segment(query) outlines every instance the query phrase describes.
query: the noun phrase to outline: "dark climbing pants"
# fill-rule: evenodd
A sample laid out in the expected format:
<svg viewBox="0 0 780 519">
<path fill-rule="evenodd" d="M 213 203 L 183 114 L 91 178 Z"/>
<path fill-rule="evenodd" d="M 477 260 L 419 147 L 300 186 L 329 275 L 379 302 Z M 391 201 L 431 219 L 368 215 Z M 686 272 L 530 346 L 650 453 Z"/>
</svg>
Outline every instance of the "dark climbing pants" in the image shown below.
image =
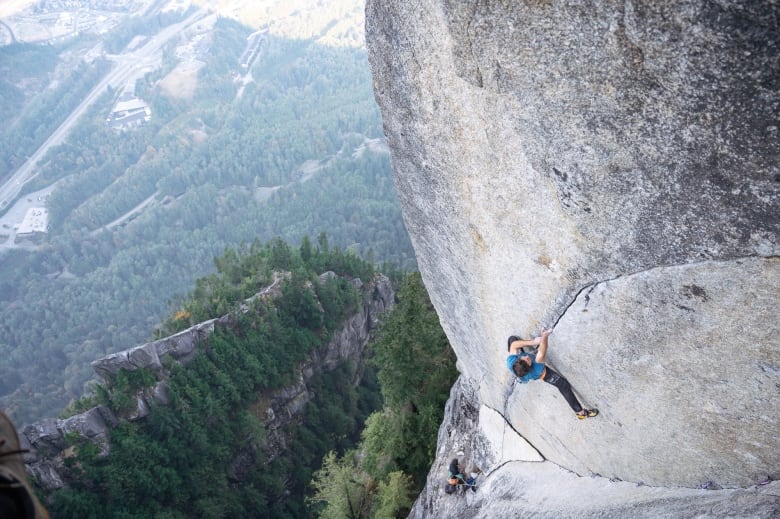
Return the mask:
<svg viewBox="0 0 780 519">
<path fill-rule="evenodd" d="M 543 380 L 548 383 L 557 387 L 560 392 L 573 410 L 578 413 L 583 409 L 580 403 L 574 394 L 570 384 L 567 379 L 552 369 L 548 366 L 546 366 L 546 373 Z"/>
</svg>

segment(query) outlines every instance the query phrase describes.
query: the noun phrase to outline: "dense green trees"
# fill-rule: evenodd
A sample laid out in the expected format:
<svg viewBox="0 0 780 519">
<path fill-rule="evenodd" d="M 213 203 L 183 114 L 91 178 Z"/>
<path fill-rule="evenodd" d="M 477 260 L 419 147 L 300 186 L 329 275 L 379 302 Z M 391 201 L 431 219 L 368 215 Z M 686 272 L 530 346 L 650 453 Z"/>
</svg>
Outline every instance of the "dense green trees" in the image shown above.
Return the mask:
<svg viewBox="0 0 780 519">
<path fill-rule="evenodd" d="M 61 82 L 56 88 L 46 90 L 25 105 L 23 110 L 10 125 L 4 125 L 0 133 L 0 180 L 4 179 L 7 174 L 22 165 L 25 161 L 51 134 L 111 67 L 110 62 L 99 60 L 91 64 L 82 63 L 72 70 L 66 80 Z M 4 89 L 9 90 L 7 83 Z"/>
<path fill-rule="evenodd" d="M 374 361 L 379 369 L 378 375 L 385 403 L 385 414 L 390 420 L 372 422 L 377 431 L 367 428 L 366 434 L 369 442 L 374 442 L 377 448 L 372 450 L 371 455 L 376 461 L 376 475 L 399 469 L 413 477 L 416 485 L 421 488 L 435 453 L 435 440 L 449 391 L 457 376 L 454 356 L 418 272 L 408 276 L 399 293 L 399 304 L 392 317 L 383 323 L 378 339 L 371 347 L 375 354 Z M 396 427 L 395 435 L 386 436 L 380 432 L 384 427 Z M 378 438 L 385 438 L 381 446 Z"/>
<path fill-rule="evenodd" d="M 391 518 L 407 515 L 415 494 L 421 490 L 435 455 L 437 433 L 451 386 L 457 376 L 454 356 L 418 272 L 407 276 L 398 294 L 398 303 L 389 317 L 383 320 L 377 337 L 371 344 L 385 408 L 368 416 L 358 451 L 348 452 L 341 458 L 332 453 L 324 458 L 322 468 L 316 473 L 312 483 L 316 493 L 312 499 L 321 517 L 375 518 Z"/>
<path fill-rule="evenodd" d="M 222 271 L 211 279 L 210 288 L 190 297 L 188 308 L 216 308 L 214 301 L 229 298 L 231 310 L 239 305 L 238 293 L 269 273 L 268 269 L 282 256 L 295 273 L 284 285 L 281 296 L 275 300 L 255 299 L 246 311 L 234 313 L 235 321 L 228 329 L 218 328 L 187 368 L 172 364 L 167 382 L 170 405 L 154 405 L 148 418 L 134 423 L 125 422 L 111 432 L 109 457 L 97 458 L 93 443 L 76 443 L 77 458 L 70 465 L 76 477 L 69 488 L 51 495 L 51 511 L 58 517 L 261 517 L 278 518 L 307 517 L 304 496 L 313 472 L 324 454 L 334 449 L 341 453 L 355 444 L 365 417 L 380 405 L 379 390 L 369 370 L 347 361 L 332 372 L 321 371 L 308 383 L 314 396 L 303 415 L 288 427 L 289 447 L 281 453 L 266 441 L 264 425 L 266 390 L 292 383 L 294 369 L 312 349 L 321 348 L 353 306 L 358 293 L 352 283 L 330 283 L 328 293 L 338 297 L 328 302 L 318 291 L 319 306 L 313 292 L 317 273 L 310 266 L 321 263 L 351 263 L 357 271 L 370 272 L 371 267 L 348 253 L 314 248 L 307 262 L 290 246 L 278 241 L 242 251 L 227 251 L 217 262 Z M 146 370 L 119 373 L 97 394 L 118 412 L 125 410 L 135 388 L 147 387 L 157 381 Z M 314 309 L 324 317 L 313 318 Z"/>
<path fill-rule="evenodd" d="M 252 71 L 252 81 L 242 86 L 235 80 L 248 29 L 228 19 L 218 20 L 209 49 L 199 48 L 205 62 L 193 98 L 178 98 L 160 90 L 159 83 L 177 62 L 172 48 L 166 49 L 162 67 L 136 84 L 136 93 L 152 106 L 152 122 L 133 132 L 113 133 L 103 123 L 118 94 L 109 90 L 85 115 L 63 145 L 51 149 L 27 192 L 59 182 L 48 203 L 53 229 L 39 250 L 2 252 L 0 280 L 0 401 L 22 422 L 53 414 L 92 385 L 91 360 L 226 313 L 273 281 L 274 270 L 291 273 L 273 307 L 258 300 L 229 327 L 211 336 L 207 347 L 186 369 L 168 365 L 171 405 L 155 405 L 146 419 L 113 430 L 109 458 L 99 458 L 95 444 L 75 442 L 69 468 L 78 476 L 68 489 L 54 493 L 51 509 L 56 517 L 311 517 L 398 517 L 409 509 L 433 457 L 437 429 L 455 372 L 453 357 L 418 275 L 406 278 L 396 311 L 386 318 L 373 348 L 375 365 L 345 363 L 332 372 L 320 372 L 309 382 L 315 397 L 299 421 L 289 425 L 287 455 L 272 453 L 264 425 L 266 390 L 291 381 L 294 366 L 327 340 L 346 314 L 359 307 L 360 298 L 349 278 L 371 279 L 377 261 L 395 269 L 394 277 L 417 267 L 394 191 L 388 153 L 368 145 L 383 136 L 364 51 L 266 37 Z M 0 105 L 16 123 L 0 137 L 0 161 L 13 168 L 58 121 L 40 115 L 49 108 L 66 114 L 78 95 L 99 80 L 109 63 L 75 66 L 78 76 L 62 78 L 56 97 L 32 100 L 23 113 L 12 113 L 11 104 Z M 120 413 L 133 407 L 132 389 L 154 383 L 149 372 L 123 372 L 71 407 L 72 412 L 103 401 Z M 113 32 L 108 51 L 121 49 L 144 23 L 143 35 L 171 20 L 134 20 Z M 19 97 L 18 80 L 0 84 L 12 99 Z M 316 282 L 316 275 L 331 270 L 340 276 Z M 20 129 L 38 127 L 38 135 Z"/>
<path fill-rule="evenodd" d="M 4 122 L 3 126 L 6 130 L 13 124 L 15 119 L 20 116 L 19 107 L 24 105 L 29 93 L 38 90 L 43 90 L 48 82 L 48 76 L 56 66 L 60 49 L 55 47 L 19 43 L 0 47 L 0 119 Z M 10 170 L 11 164 L 0 165 L 0 181 Z"/>
<path fill-rule="evenodd" d="M 76 456 L 69 462 L 75 478 L 68 487 L 49 496 L 50 510 L 58 517 L 125 517 L 129 518 L 240 517 L 294 518 L 313 517 L 390 519 L 408 514 L 434 456 L 436 434 L 450 386 L 456 376 L 453 357 L 418 273 L 406 275 L 394 310 L 383 318 L 376 337 L 369 344 L 374 357 L 369 365 L 346 361 L 330 372 L 317 369 L 307 385 L 313 397 L 302 414 L 285 428 L 286 448 L 280 452 L 263 425 L 269 389 L 293 382 L 293 368 L 327 340 L 340 321 L 357 307 L 357 291 L 348 278 L 373 275 L 372 267 L 352 254 L 330 247 L 322 234 L 315 245 L 307 237 L 297 249 L 278 240 L 227 251 L 215 261 L 219 272 L 202 279 L 166 325 L 175 330 L 178 321 L 190 319 L 192 310 L 211 318 L 221 302 L 234 310 L 247 295 L 270 283 L 273 267 L 288 267 L 293 276 L 285 282 L 280 296 L 272 301 L 256 298 L 245 312 L 237 312 L 230 329 L 217 329 L 204 349 L 186 368 L 168 363 L 170 405 L 154 405 L 148 418 L 112 430 L 110 456 L 101 459 L 94 444 L 73 439 Z M 135 389 L 156 383 L 150 371 L 121 372 L 95 395 L 121 413 Z M 313 281 L 322 270 L 339 270 L 347 278 Z M 320 318 L 313 318 L 315 290 Z M 398 384 L 408 376 L 416 384 Z"/>
<path fill-rule="evenodd" d="M 159 80 L 177 63 L 172 49 L 166 49 L 163 68 L 137 83 L 136 92 L 151 104 L 152 122 L 136 130 L 115 134 L 103 124 L 118 92 L 108 92 L 93 105 L 63 145 L 52 149 L 28 189 L 38 189 L 59 181 L 48 202 L 51 230 L 42 246 L 34 251 L 0 253 L 0 303 L 0 355 L 8 361 L 0 367 L 0 402 L 22 423 L 58 412 L 69 401 L 80 396 L 93 376 L 89 363 L 99 357 L 146 341 L 169 309 L 168 300 L 177 304 L 197 279 L 215 271 L 213 258 L 242 243 L 267 242 L 278 236 L 293 244 L 327 231 L 330 244 L 376 262 L 387 262 L 405 271 L 417 268 L 395 193 L 388 153 L 363 145 L 382 136 L 381 123 L 374 99 L 364 50 L 322 47 L 307 41 L 290 41 L 267 37 L 252 70 L 253 79 L 239 97 L 235 75 L 249 29 L 227 19 L 218 20 L 193 99 L 171 97 L 159 88 Z M 82 65 L 82 78 L 63 82 L 63 87 L 76 91 L 100 75 L 100 65 Z M 15 160 L 15 150 L 9 155 L 0 155 L 0 160 Z M 3 136 L 0 145 L 12 146 Z"/>
</svg>

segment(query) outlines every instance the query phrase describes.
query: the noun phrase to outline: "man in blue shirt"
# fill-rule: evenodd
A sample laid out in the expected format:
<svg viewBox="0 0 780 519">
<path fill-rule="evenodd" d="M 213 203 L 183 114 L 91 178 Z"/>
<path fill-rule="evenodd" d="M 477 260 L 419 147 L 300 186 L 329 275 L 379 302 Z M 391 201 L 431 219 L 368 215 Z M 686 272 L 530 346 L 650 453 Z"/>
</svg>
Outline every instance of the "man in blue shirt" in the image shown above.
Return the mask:
<svg viewBox="0 0 780 519">
<path fill-rule="evenodd" d="M 507 359 L 507 366 L 518 379 L 519 383 L 526 383 L 531 380 L 540 379 L 557 387 L 567 402 L 574 411 L 578 419 L 583 419 L 598 416 L 598 409 L 584 409 L 573 392 L 568 380 L 549 367 L 545 365 L 546 354 L 548 346 L 548 337 L 553 331 L 549 330 L 543 330 L 541 336 L 530 340 L 523 340 L 516 336 L 509 336 L 508 341 L 508 350 L 510 354 Z M 523 351 L 522 347 L 538 345 L 538 350 L 536 354 L 530 354 Z"/>
</svg>

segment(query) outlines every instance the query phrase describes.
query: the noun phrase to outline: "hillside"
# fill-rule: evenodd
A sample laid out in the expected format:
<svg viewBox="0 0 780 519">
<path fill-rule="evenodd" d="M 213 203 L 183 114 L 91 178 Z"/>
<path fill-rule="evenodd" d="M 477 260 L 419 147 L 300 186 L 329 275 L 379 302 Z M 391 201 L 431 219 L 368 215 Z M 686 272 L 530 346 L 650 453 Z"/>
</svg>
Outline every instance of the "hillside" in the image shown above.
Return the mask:
<svg viewBox="0 0 780 519">
<path fill-rule="evenodd" d="M 34 482 L 43 489 L 50 511 L 57 517 L 147 517 L 162 514 L 174 517 L 304 517 L 312 474 L 328 451 L 342 452 L 355 444 L 367 416 L 381 405 L 374 373 L 365 363 L 365 348 L 380 317 L 393 308 L 394 293 L 390 280 L 351 254 L 317 248 L 292 249 L 278 240 L 235 257 L 225 256 L 221 272 L 200 284 L 200 290 L 168 324 L 177 328 L 196 322 L 173 335 L 98 359 L 92 365 L 103 381 L 78 407 L 87 409 L 65 419 L 45 419 L 23 428 L 23 440 L 32 451 L 24 457 Z M 216 312 L 224 305 L 233 309 L 227 314 L 202 321 L 195 316 L 207 308 Z"/>
<path fill-rule="evenodd" d="M 199 278 L 217 270 L 212 258 L 257 239 L 267 241 L 278 236 L 292 244 L 325 231 L 331 244 L 378 263 L 388 262 L 406 271 L 417 267 L 400 213 L 364 50 L 354 38 L 354 26 L 362 27 L 361 2 L 339 3 L 343 11 L 329 11 L 325 5 L 296 11 L 292 2 L 279 3 L 279 10 L 255 11 L 249 27 L 228 12 L 196 11 L 195 21 L 174 35 L 167 33 L 194 11 L 156 10 L 166 2 L 155 2 L 151 13 L 126 13 L 123 22 L 102 35 L 86 32 L 48 46 L 24 44 L 0 47 L 2 115 L 12 123 L 0 129 L 0 182 L 7 178 L 78 107 L 87 93 L 98 94 L 59 146 L 53 146 L 33 169 L 14 205 L 24 206 L 20 211 L 5 206 L 0 217 L 0 331 L 0 404 L 22 423 L 52 415 L 83 394 L 95 377 L 89 365 L 94 359 L 144 342 Z M 105 121 L 127 93 L 149 105 L 150 121 L 134 128 L 114 129 Z M 17 243 L 14 228 L 29 207 L 47 208 L 49 219 L 48 231 Z M 140 76 L 97 93 L 92 88 L 122 69 L 137 72 Z M 241 59 L 261 25 L 267 26 L 251 66 L 243 68 Z M 161 34 L 171 36 L 166 45 L 154 51 Z M 330 23 L 342 14 L 348 27 Z M 304 21 L 293 35 L 297 15 Z M 335 44 L 341 35 L 350 45 Z"/>
</svg>

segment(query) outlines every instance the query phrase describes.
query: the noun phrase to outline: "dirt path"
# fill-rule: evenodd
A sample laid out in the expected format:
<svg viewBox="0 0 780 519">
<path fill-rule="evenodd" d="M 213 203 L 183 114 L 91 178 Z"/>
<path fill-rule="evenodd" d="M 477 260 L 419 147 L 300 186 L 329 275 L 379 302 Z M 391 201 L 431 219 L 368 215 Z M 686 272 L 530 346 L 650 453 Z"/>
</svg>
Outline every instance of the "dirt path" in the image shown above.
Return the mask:
<svg viewBox="0 0 780 519">
<path fill-rule="evenodd" d="M 154 201 L 159 192 L 155 192 L 155 193 L 133 208 L 123 215 L 106 225 L 92 232 L 93 235 L 97 233 L 103 229 L 109 229 L 109 230 L 125 221 L 132 216 L 140 212 L 141 210 Z"/>
</svg>

